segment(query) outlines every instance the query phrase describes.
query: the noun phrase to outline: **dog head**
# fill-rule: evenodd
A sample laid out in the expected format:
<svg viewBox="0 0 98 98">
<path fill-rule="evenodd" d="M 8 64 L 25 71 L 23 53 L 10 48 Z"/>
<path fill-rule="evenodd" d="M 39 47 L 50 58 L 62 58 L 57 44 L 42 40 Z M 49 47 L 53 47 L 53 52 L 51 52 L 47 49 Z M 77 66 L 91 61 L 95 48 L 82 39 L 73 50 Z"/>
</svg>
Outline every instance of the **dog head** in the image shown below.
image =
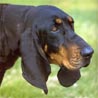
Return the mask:
<svg viewBox="0 0 98 98">
<path fill-rule="evenodd" d="M 47 93 L 46 83 L 48 76 L 50 72 L 50 68 L 49 64 L 51 63 L 56 64 L 60 66 L 60 69 L 58 73 L 58 78 L 61 85 L 68 87 L 75 83 L 80 77 L 80 68 L 89 65 L 90 61 L 91 58 L 93 53 L 93 49 L 80 37 L 75 33 L 74 28 L 74 22 L 73 18 L 61 10 L 55 7 L 51 6 L 40 6 L 36 8 L 35 16 L 34 14 L 33 19 L 32 27 L 31 27 L 24 32 L 22 36 L 21 46 L 21 50 L 23 61 L 23 73 L 25 78 L 32 84 L 43 89 Z"/>
</svg>

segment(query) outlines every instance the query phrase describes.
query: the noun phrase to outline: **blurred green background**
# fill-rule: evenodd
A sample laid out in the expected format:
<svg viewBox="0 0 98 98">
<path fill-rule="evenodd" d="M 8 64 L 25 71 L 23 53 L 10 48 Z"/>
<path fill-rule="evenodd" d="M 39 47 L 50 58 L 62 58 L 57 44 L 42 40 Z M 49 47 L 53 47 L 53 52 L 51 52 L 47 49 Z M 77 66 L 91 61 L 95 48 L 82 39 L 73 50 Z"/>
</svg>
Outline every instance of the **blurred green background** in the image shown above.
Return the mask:
<svg viewBox="0 0 98 98">
<path fill-rule="evenodd" d="M 7 71 L 2 85 L 0 88 L 0 98 L 98 98 L 98 57 L 98 38 L 97 40 L 98 32 L 98 24 L 97 26 L 98 18 L 98 8 L 97 3 L 98 5 L 98 0 L 0 0 L 0 3 L 6 3 L 28 5 L 35 5 L 33 6 L 40 5 L 53 5 L 63 10 L 69 14 L 74 18 L 75 22 L 75 31 L 83 38 L 93 47 L 95 52 L 94 53 L 90 66 L 86 68 L 82 68 L 81 71 L 82 78 L 74 85 L 68 88 L 65 88 L 60 85 L 57 80 L 56 76 L 59 69 L 57 66 L 53 65 L 52 66 L 52 72 L 49 79 L 47 83 L 49 92 L 48 91 L 48 95 L 46 95 L 39 89 L 32 86 L 26 82 L 23 78 L 21 74 L 21 66 L 20 57 L 19 59 L 16 63 L 14 67 Z"/>
</svg>

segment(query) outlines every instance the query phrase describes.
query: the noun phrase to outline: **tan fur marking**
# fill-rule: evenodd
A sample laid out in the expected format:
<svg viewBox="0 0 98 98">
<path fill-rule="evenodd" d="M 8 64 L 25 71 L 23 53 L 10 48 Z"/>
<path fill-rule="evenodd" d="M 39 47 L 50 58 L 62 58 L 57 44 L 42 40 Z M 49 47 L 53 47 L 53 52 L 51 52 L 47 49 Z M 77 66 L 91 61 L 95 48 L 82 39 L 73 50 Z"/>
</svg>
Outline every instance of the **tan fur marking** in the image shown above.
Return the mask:
<svg viewBox="0 0 98 98">
<path fill-rule="evenodd" d="M 48 48 L 48 47 L 47 43 L 44 47 L 44 51 L 47 52 Z"/>
<path fill-rule="evenodd" d="M 60 66 L 63 62 L 63 60 L 67 60 L 67 53 L 64 47 L 60 47 L 59 52 L 57 53 L 51 53 L 50 56 L 52 63 L 59 64 Z"/>
<path fill-rule="evenodd" d="M 73 22 L 73 19 L 69 16 L 68 18 L 69 22 Z"/>
<path fill-rule="evenodd" d="M 51 61 L 50 59 L 51 63 L 58 64 L 59 66 L 63 66 L 62 65 L 71 70 L 73 70 L 77 69 L 75 66 L 71 65 L 69 60 L 68 59 L 68 53 L 66 49 L 62 46 L 62 48 L 61 46 L 58 53 L 53 53 L 49 54 Z"/>
<path fill-rule="evenodd" d="M 62 23 L 62 19 L 58 18 L 54 21 L 58 24 L 61 24 Z"/>
</svg>

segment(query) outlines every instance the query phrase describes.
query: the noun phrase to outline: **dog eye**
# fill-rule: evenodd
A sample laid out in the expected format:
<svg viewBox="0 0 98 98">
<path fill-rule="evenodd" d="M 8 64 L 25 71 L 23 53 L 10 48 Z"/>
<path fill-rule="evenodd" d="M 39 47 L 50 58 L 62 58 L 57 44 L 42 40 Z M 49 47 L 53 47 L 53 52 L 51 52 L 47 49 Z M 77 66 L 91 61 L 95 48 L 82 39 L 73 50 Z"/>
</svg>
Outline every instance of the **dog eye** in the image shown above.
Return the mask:
<svg viewBox="0 0 98 98">
<path fill-rule="evenodd" d="M 53 26 L 51 31 L 55 32 L 56 31 L 59 29 L 55 26 Z"/>
</svg>

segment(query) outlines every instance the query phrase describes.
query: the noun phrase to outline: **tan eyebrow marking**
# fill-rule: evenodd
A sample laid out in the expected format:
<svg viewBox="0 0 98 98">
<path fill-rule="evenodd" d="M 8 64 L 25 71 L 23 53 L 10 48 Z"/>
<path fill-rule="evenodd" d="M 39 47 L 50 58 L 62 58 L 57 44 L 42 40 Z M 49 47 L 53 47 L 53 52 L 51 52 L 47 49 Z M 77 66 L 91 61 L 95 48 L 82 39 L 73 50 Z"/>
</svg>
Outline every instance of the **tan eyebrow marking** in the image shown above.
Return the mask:
<svg viewBox="0 0 98 98">
<path fill-rule="evenodd" d="M 68 16 L 68 18 L 69 22 L 73 23 L 74 22 L 72 18 L 73 17 Z"/>
<path fill-rule="evenodd" d="M 55 21 L 57 24 L 61 24 L 62 23 L 62 19 L 58 18 L 56 18 Z"/>
</svg>

